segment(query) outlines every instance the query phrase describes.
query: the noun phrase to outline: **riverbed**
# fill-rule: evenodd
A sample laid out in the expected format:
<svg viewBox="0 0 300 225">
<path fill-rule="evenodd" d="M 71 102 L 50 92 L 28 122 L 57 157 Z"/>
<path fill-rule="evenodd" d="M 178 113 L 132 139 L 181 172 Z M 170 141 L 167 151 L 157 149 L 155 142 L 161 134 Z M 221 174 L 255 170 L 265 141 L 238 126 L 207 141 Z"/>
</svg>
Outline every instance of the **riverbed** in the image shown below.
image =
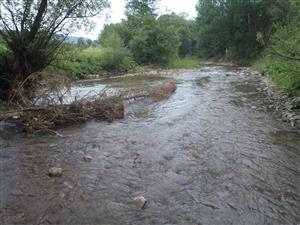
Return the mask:
<svg viewBox="0 0 300 225">
<path fill-rule="evenodd" d="M 224 65 L 207 65 L 194 70 L 188 70 L 181 73 L 150 77 L 138 76 L 81 84 L 72 89 L 72 95 L 82 95 L 108 87 L 116 91 L 139 91 L 147 87 L 151 87 L 167 79 L 176 79 L 177 90 L 170 98 L 162 101 L 155 101 L 144 99 L 126 103 L 125 118 L 111 123 L 92 121 L 58 130 L 62 136 L 31 136 L 18 133 L 13 125 L 3 126 L 0 130 L 0 224 L 50 224 L 79 225 L 87 224 L 124 225 L 168 224 L 189 225 L 207 225 L 242 224 L 249 225 L 268 224 L 273 225 L 300 224 L 300 133 L 288 123 L 284 123 L 275 112 L 273 103 L 261 89 L 258 84 L 259 76 L 246 68 Z M 64 176 L 55 178 L 47 176 L 48 169 L 53 166 L 62 167 Z M 132 200 L 138 196 L 144 196 L 148 201 L 142 210 Z M 93 157 L 89 163 L 82 159 L 87 154 Z"/>
</svg>

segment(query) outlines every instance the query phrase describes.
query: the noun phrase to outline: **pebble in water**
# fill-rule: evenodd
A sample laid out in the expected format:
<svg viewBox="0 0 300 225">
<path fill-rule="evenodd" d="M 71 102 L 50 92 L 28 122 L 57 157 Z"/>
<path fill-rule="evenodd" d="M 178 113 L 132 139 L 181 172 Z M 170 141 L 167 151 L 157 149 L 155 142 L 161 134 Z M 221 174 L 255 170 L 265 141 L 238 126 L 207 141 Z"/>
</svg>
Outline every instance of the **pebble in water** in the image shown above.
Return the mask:
<svg viewBox="0 0 300 225">
<path fill-rule="evenodd" d="M 142 196 L 138 196 L 138 197 L 133 198 L 133 203 L 138 207 L 141 209 L 144 209 L 146 204 L 147 204 L 147 200 Z"/>
<path fill-rule="evenodd" d="M 49 169 L 48 174 L 50 177 L 61 177 L 63 172 L 62 173 L 62 168 L 58 167 L 53 167 Z"/>
<path fill-rule="evenodd" d="M 85 155 L 84 158 L 85 161 L 87 162 L 92 160 L 93 158 L 93 157 L 89 155 Z"/>
</svg>

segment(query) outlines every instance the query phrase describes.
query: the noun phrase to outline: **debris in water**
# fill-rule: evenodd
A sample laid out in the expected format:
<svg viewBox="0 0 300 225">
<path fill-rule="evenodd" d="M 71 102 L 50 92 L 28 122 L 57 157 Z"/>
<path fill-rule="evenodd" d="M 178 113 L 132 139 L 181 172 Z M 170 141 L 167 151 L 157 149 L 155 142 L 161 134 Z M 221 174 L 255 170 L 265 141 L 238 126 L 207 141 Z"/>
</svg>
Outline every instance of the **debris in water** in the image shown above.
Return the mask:
<svg viewBox="0 0 300 225">
<path fill-rule="evenodd" d="M 161 85 L 154 88 L 149 92 L 149 97 L 150 97 L 158 101 L 161 100 L 165 99 L 169 97 L 175 92 L 177 87 L 176 85 L 176 81 L 174 80 L 170 80 L 168 81 L 167 81 L 162 84 Z"/>
</svg>

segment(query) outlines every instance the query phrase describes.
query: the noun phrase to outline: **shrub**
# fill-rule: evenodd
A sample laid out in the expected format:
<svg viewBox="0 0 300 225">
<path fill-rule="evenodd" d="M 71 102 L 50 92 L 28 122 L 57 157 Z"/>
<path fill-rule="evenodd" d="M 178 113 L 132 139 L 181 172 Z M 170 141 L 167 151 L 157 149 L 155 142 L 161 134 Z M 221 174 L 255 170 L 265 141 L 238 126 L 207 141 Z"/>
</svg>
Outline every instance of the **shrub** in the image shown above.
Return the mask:
<svg viewBox="0 0 300 225">
<path fill-rule="evenodd" d="M 125 47 L 116 49 L 110 47 L 104 49 L 103 56 L 101 63 L 103 69 L 107 71 L 115 71 L 124 72 L 133 69 L 136 65 L 135 61 L 133 59 L 132 55 L 128 49 L 124 48 Z"/>
</svg>

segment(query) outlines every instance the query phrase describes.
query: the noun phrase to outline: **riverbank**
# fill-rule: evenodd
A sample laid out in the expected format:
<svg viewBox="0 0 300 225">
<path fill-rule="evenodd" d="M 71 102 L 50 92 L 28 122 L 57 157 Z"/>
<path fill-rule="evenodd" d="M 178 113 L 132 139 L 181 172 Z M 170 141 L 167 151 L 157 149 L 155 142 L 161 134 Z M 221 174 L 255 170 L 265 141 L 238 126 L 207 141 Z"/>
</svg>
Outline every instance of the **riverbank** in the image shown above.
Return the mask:
<svg viewBox="0 0 300 225">
<path fill-rule="evenodd" d="M 293 96 L 288 93 L 285 91 L 281 90 L 275 82 L 268 76 L 263 75 L 263 74 L 258 72 L 260 85 L 261 85 L 261 89 L 260 90 L 265 92 L 268 96 L 274 103 L 275 108 L 277 113 L 282 117 L 283 121 L 290 123 L 291 126 L 297 128 L 300 132 L 300 109 L 297 101 L 298 97 Z"/>
<path fill-rule="evenodd" d="M 287 122 L 293 127 L 294 127 L 300 131 L 300 98 L 297 91 L 293 87 L 297 84 L 297 80 L 292 80 L 279 71 L 266 69 L 276 65 L 274 64 L 278 61 L 270 61 L 266 62 L 266 59 L 259 59 L 250 67 L 244 67 L 248 68 L 249 74 L 256 77 L 258 82 L 259 91 L 266 93 L 268 98 L 272 101 L 277 114 L 281 117 L 283 121 Z M 238 67 L 238 65 L 232 62 L 229 62 L 223 59 L 220 59 L 215 62 L 203 62 L 202 65 L 211 65 L 230 66 L 234 66 Z M 282 61 L 282 65 L 286 63 L 285 61 Z"/>
</svg>

